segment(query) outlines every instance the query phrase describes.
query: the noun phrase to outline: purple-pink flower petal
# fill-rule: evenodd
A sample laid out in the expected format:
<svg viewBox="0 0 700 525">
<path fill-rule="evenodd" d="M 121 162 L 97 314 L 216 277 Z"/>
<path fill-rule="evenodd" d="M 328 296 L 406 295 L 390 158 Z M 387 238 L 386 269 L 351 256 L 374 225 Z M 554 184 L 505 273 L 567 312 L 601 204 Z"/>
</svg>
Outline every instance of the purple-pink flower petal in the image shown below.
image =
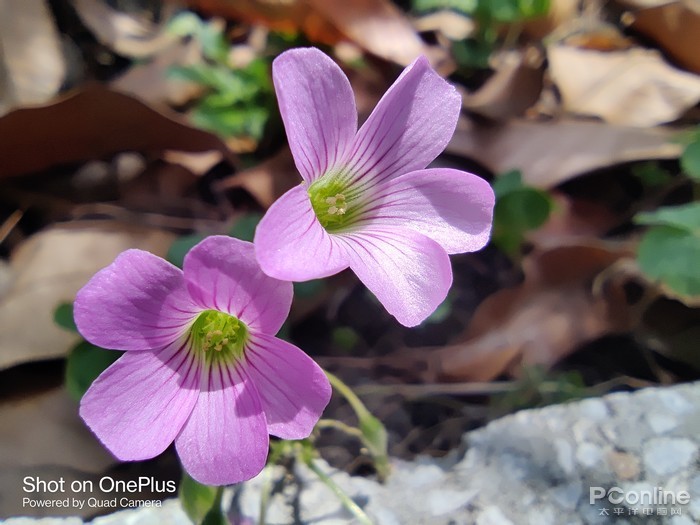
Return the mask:
<svg viewBox="0 0 700 525">
<path fill-rule="evenodd" d="M 302 281 L 330 276 L 348 267 L 348 263 L 342 250 L 319 222 L 312 207 L 305 185 L 300 185 L 290 190 L 278 199 L 270 208 L 257 227 L 254 242 L 257 259 L 263 271 L 272 277 L 292 281 Z"/>
<path fill-rule="evenodd" d="M 347 168 L 353 178 L 371 184 L 409 172 L 425 168 L 431 162 L 443 151 L 454 133 L 461 105 L 461 99 L 457 91 L 433 70 L 425 57 L 420 57 L 407 68 L 385 94 L 355 137 L 351 155 L 347 162 Z"/>
<path fill-rule="evenodd" d="M 160 454 L 173 442 L 190 415 L 199 394 L 200 366 L 190 353 L 179 351 L 184 343 L 180 341 L 158 351 L 126 352 L 95 380 L 81 400 L 80 415 L 105 446 L 118 459 L 128 461 L 148 459 Z"/>
<path fill-rule="evenodd" d="M 331 169 L 346 156 L 357 129 L 357 114 L 352 90 L 349 81 L 342 71 L 327 55 L 315 48 L 302 48 L 288 51 L 278 57 L 273 64 L 273 79 L 278 99 L 280 111 L 285 127 L 289 143 L 297 168 L 306 182 L 310 183 Z"/>
<path fill-rule="evenodd" d="M 176 340 L 185 332 L 200 310 L 190 299 L 185 287 L 182 271 L 159 257 L 147 252 L 133 249 L 125 251 L 116 258 L 114 262 L 97 273 L 77 294 L 74 306 L 74 316 L 78 330 L 86 340 L 102 348 L 121 350 L 149 350 L 163 347 Z"/>
<path fill-rule="evenodd" d="M 224 236 L 211 236 L 200 242 L 185 256 L 183 268 L 188 289 L 193 299 L 201 309 L 211 309 L 227 313 L 236 317 L 245 323 L 251 329 L 265 333 L 275 334 L 288 316 L 293 296 L 293 287 L 290 282 L 280 281 L 262 272 L 255 258 L 254 249 L 251 243 Z"/>
<path fill-rule="evenodd" d="M 258 474 L 264 467 L 268 453 L 269 441 L 266 421 L 256 387 L 241 365 L 213 365 L 203 376 L 200 394 L 191 416 L 175 441 L 177 452 L 186 471 L 196 480 L 203 484 L 214 485 L 232 484 L 247 480 Z"/>
<path fill-rule="evenodd" d="M 489 184 L 484 179 L 469 173 L 449 168 L 437 168 L 417 171 L 384 182 L 374 188 L 375 194 L 356 226 L 378 224 L 410 228 L 436 241 L 450 254 L 470 252 L 480 249 L 488 242 L 490 236 L 494 204 L 494 194 Z"/>
<path fill-rule="evenodd" d="M 261 334 L 251 337 L 246 349 L 247 372 L 255 384 L 259 394 L 266 417 L 268 433 L 284 439 L 300 439 L 308 437 L 329 401 L 331 396 L 331 386 L 325 374 L 317 364 L 296 346 L 271 336 Z"/>
<path fill-rule="evenodd" d="M 338 236 L 346 247 L 351 269 L 392 315 L 402 324 L 409 327 L 418 325 L 433 312 L 445 298 L 452 282 L 452 273 L 449 258 L 444 249 L 434 241 L 412 230 L 387 227 L 366 228 L 358 232 Z"/>
</svg>

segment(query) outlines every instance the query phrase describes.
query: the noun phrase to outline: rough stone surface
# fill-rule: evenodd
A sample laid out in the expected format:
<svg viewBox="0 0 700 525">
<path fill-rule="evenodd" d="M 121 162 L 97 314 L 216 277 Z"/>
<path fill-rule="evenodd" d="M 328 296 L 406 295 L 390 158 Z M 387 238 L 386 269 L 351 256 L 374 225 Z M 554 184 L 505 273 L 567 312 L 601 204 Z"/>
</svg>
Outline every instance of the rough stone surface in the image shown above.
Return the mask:
<svg viewBox="0 0 700 525">
<path fill-rule="evenodd" d="M 421 458 L 411 462 L 394 460 L 392 474 L 384 485 L 369 479 L 348 476 L 319 462 L 323 470 L 379 525 L 420 524 L 433 525 L 602 525 L 610 523 L 636 525 L 684 525 L 700 522 L 700 472 L 698 468 L 700 437 L 700 383 L 661 389 L 649 389 L 630 394 L 614 394 L 602 398 L 517 413 L 464 436 L 462 448 L 440 460 Z M 332 493 L 308 468 L 297 466 L 295 480 L 278 468 L 271 471 L 274 490 L 268 503 L 267 522 L 271 525 L 303 524 L 336 525 L 355 523 L 352 516 Z M 163 509 L 128 510 L 94 520 L 93 525 L 146 525 L 164 523 L 184 524 L 188 522 L 177 501 L 168 501 Z M 257 523 L 264 475 L 231 490 L 233 524 Z M 688 504 L 635 502 L 630 500 L 641 492 L 652 494 L 662 490 L 675 493 L 687 491 L 690 499 Z M 627 500 L 619 503 L 602 500 L 590 505 L 591 487 L 618 488 Z M 80 525 L 79 519 L 25 521 L 14 517 L 5 524 Z"/>
</svg>

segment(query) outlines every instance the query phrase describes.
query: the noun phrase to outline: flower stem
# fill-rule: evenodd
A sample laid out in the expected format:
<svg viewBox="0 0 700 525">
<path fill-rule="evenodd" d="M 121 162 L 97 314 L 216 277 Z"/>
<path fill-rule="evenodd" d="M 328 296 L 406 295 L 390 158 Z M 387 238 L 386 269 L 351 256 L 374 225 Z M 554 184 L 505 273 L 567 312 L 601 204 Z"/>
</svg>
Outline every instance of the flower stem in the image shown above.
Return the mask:
<svg viewBox="0 0 700 525">
<path fill-rule="evenodd" d="M 328 488 L 330 488 L 346 509 L 351 512 L 361 525 L 373 525 L 373 523 L 369 517 L 325 472 L 323 472 L 313 459 L 309 457 L 304 459 L 306 464 L 319 478 Z"/>
<path fill-rule="evenodd" d="M 386 430 L 381 421 L 372 415 L 359 398 L 351 389 L 336 376 L 326 370 L 326 374 L 333 388 L 345 398 L 351 406 L 356 414 L 359 422 L 360 438 L 372 457 L 378 477 L 382 481 L 389 475 L 390 468 L 387 449 L 388 447 L 388 438 Z"/>
</svg>

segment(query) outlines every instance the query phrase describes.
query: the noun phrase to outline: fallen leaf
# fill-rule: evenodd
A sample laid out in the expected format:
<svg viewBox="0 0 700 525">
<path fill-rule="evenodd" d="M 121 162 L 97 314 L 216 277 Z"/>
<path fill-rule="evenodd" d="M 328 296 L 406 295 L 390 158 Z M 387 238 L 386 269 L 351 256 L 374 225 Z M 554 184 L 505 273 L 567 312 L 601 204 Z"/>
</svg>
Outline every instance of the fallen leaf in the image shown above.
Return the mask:
<svg viewBox="0 0 700 525">
<path fill-rule="evenodd" d="M 565 109 L 571 113 L 599 117 L 612 124 L 648 127 L 675 120 L 700 101 L 700 77 L 674 68 L 667 64 L 657 51 L 637 48 L 624 51 L 600 52 L 559 45 L 548 47 L 549 71 L 562 96 Z"/>
<path fill-rule="evenodd" d="M 413 18 L 413 25 L 419 32 L 438 31 L 448 39 L 454 41 L 462 40 L 471 36 L 474 32 L 476 28 L 475 22 L 470 18 L 457 12 L 449 10 L 441 10 Z"/>
<path fill-rule="evenodd" d="M 660 47 L 682 66 L 696 73 L 700 73 L 700 57 L 697 51 L 700 47 L 700 3 L 696 0 L 685 0 L 672 2 L 665 1 L 653 6 L 635 11 L 628 17 L 631 27 L 660 45 Z"/>
<path fill-rule="evenodd" d="M 19 363 L 64 356 L 77 340 L 77 335 L 66 331 L 55 325 L 53 318 L 55 308 L 61 303 L 73 301 L 75 294 L 96 271 L 108 265 L 122 251 L 131 248 L 140 248 L 164 256 L 174 236 L 161 230 L 103 222 L 98 223 L 76 222 L 42 231 L 32 236 L 12 253 L 10 263 L 11 283 L 0 299 L 0 370 Z"/>
<path fill-rule="evenodd" d="M 216 150 L 233 163 L 232 155 L 221 140 L 211 133 L 191 127 L 181 122 L 177 115 L 166 110 L 156 111 L 135 98 L 100 86 L 91 86 L 46 106 L 18 109 L 0 118 L 0 143 L 4 145 L 0 151 L 0 177 L 34 172 L 58 165 L 106 157 L 122 151 L 135 151 L 154 154 L 169 150 L 196 152 Z"/>
<path fill-rule="evenodd" d="M 678 131 L 662 128 L 648 129 L 609 125 L 604 123 L 563 120 L 544 122 L 511 121 L 504 124 L 480 124 L 468 119 L 462 119 L 447 149 L 448 153 L 469 157 L 497 174 L 516 169 L 522 172 L 524 184 L 542 188 L 551 188 L 579 175 L 600 168 L 631 161 L 677 158 L 681 154 L 682 146 L 674 141 Z"/>
<path fill-rule="evenodd" d="M 330 2 L 326 0 L 307 0 L 316 12 L 320 13 L 340 30 L 344 34 L 368 51 L 380 57 L 406 66 L 421 54 L 431 55 L 407 19 L 397 6 L 388 0 L 350 0 Z"/>
<path fill-rule="evenodd" d="M 470 323 L 463 342 L 432 350 L 426 358 L 430 363 L 428 368 L 437 379 L 456 381 L 488 381 L 507 371 L 514 374 L 519 367 L 536 365 L 550 367 L 582 344 L 609 332 L 623 330 L 628 322 L 618 304 L 606 296 L 592 293 L 592 282 L 596 275 L 621 258 L 629 254 L 629 250 L 623 247 L 602 244 L 594 240 L 587 244 L 564 246 L 531 254 L 523 261 L 525 280 L 519 287 L 499 291 L 489 297 L 480 305 Z"/>
<path fill-rule="evenodd" d="M 524 31 L 527 35 L 536 40 L 541 40 L 561 26 L 579 18 L 579 0 L 550 0 L 550 5 L 547 15 L 544 17 L 526 21 L 524 25 Z"/>
<path fill-rule="evenodd" d="M 234 188 L 242 188 L 248 191 L 258 202 L 262 207 L 267 208 L 284 193 L 301 182 L 300 178 L 289 148 L 284 148 L 271 158 L 253 167 L 242 171 L 215 183 L 217 191 L 223 191 Z"/>
<path fill-rule="evenodd" d="M 263 24 L 276 31 L 291 32 L 302 30 L 311 41 L 333 45 L 345 39 L 350 39 L 368 51 L 382 58 L 406 65 L 421 54 L 425 54 L 437 62 L 446 58 L 442 50 L 428 48 L 418 36 L 406 16 L 390 0 L 346 0 L 342 2 L 329 2 L 325 0 L 290 0 L 282 2 L 273 2 L 262 0 L 189 0 L 189 4 L 206 13 L 244 20 L 252 24 Z"/>
<path fill-rule="evenodd" d="M 1 0 L 0 5 L 0 116 L 16 107 L 45 102 L 56 94 L 60 88 L 66 73 L 66 68 L 58 32 L 54 24 L 50 9 L 44 0 L 25 0 L 20 2 L 9 0 Z"/>
<path fill-rule="evenodd" d="M 175 36 L 164 31 L 164 24 L 155 24 L 148 20 L 113 9 L 104 0 L 72 0 L 72 6 L 82 21 L 93 33 L 100 42 L 120 55 L 137 58 L 147 57 L 160 52 L 169 47 L 177 40 Z M 162 13 L 160 18 L 167 20 L 169 17 L 167 13 Z"/>
<path fill-rule="evenodd" d="M 133 95 L 150 104 L 165 104 L 175 106 L 181 106 L 200 95 L 203 91 L 203 87 L 199 84 L 179 78 L 172 78 L 168 73 L 172 67 L 190 66 L 202 62 L 201 44 L 195 38 L 188 41 L 180 41 L 176 42 L 156 55 L 149 62 L 136 64 L 111 82 L 111 87 L 120 92 Z"/>
<path fill-rule="evenodd" d="M 496 120 L 506 120 L 521 115 L 539 99 L 543 84 L 544 68 L 544 58 L 539 50 L 533 46 L 523 51 L 514 51 L 501 53 L 495 57 L 493 66 L 496 71 L 483 86 L 476 92 L 462 95 L 463 107 L 475 113 Z"/>
</svg>

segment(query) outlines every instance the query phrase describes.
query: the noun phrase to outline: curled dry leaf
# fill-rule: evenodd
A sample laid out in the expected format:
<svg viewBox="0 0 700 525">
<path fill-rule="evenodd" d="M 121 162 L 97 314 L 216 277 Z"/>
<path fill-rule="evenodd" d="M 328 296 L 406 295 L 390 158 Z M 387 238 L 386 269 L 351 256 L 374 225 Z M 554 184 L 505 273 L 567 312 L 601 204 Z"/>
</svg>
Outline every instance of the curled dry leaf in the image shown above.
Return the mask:
<svg viewBox="0 0 700 525">
<path fill-rule="evenodd" d="M 471 158 L 496 173 L 502 173 L 514 169 L 521 170 L 524 184 L 542 188 L 551 188 L 583 173 L 621 163 L 642 160 L 676 158 L 681 154 L 682 146 L 673 140 L 677 131 L 661 128 L 646 129 L 621 126 L 613 126 L 597 122 L 584 122 L 569 120 L 542 122 L 511 121 L 504 124 L 478 124 L 472 120 L 462 119 L 454 136 L 447 148 L 447 152 Z"/>
<path fill-rule="evenodd" d="M 521 115 L 539 99 L 543 84 L 544 66 L 544 58 L 539 50 L 533 46 L 523 51 L 511 51 L 498 54 L 493 61 L 495 72 L 483 86 L 477 91 L 463 96 L 463 107 L 480 115 L 496 120 L 506 120 Z"/>
<path fill-rule="evenodd" d="M 263 24 L 275 30 L 288 32 L 302 30 L 311 41 L 332 45 L 349 38 L 366 50 L 382 58 L 406 65 L 422 53 L 440 62 L 445 54 L 436 50 L 429 51 L 418 36 L 407 18 L 390 0 L 350 0 L 338 1 L 316 0 L 292 0 L 281 2 L 272 2 L 265 0 L 189 0 L 189 4 L 207 13 L 239 19 L 255 24 Z"/>
<path fill-rule="evenodd" d="M 247 190 L 264 208 L 268 208 L 279 197 L 294 186 L 301 182 L 289 148 L 284 148 L 271 158 L 251 168 L 242 171 L 217 182 L 216 186 L 219 191 L 223 191 L 234 188 L 241 188 Z"/>
<path fill-rule="evenodd" d="M 204 90 L 202 86 L 191 81 L 171 77 L 168 73 L 173 66 L 189 66 L 202 62 L 201 44 L 196 38 L 188 41 L 177 41 L 145 63 L 137 63 L 111 82 L 111 87 L 118 91 L 136 96 L 141 100 L 150 104 L 162 104 L 176 106 L 181 106 L 200 95 Z"/>
<path fill-rule="evenodd" d="M 157 53 L 171 46 L 176 40 L 176 36 L 166 33 L 163 29 L 163 25 L 154 24 L 150 21 L 136 16 L 118 11 L 112 8 L 104 0 L 73 0 L 72 5 L 83 22 L 93 33 L 100 42 L 120 55 L 137 58 L 147 57 Z M 168 19 L 167 15 L 162 17 Z"/>
<path fill-rule="evenodd" d="M 53 312 L 60 303 L 72 301 L 76 293 L 96 271 L 108 265 L 121 251 L 131 248 L 140 248 L 164 256 L 174 237 L 160 230 L 106 222 L 98 223 L 76 222 L 42 231 L 32 236 L 12 253 L 10 263 L 11 284 L 0 299 L 0 370 L 24 362 L 64 356 L 76 339 L 76 335 L 65 331 L 54 324 Z"/>
<path fill-rule="evenodd" d="M 656 5 L 634 11 L 626 17 L 631 27 L 659 44 L 661 48 L 682 66 L 700 75 L 700 55 L 698 51 L 700 47 L 700 3 L 696 0 L 682 0 L 674 1 L 655 2 Z M 635 4 L 639 2 L 631 2 Z"/>
<path fill-rule="evenodd" d="M 221 140 L 211 133 L 191 127 L 180 122 L 178 116 L 166 110 L 156 111 L 133 97 L 99 86 L 92 86 L 49 105 L 17 110 L 0 118 L 0 177 L 17 175 L 39 171 L 53 166 L 109 156 L 122 151 L 136 151 L 145 153 L 158 154 L 166 150 L 176 150 L 192 152 L 219 151 L 223 157 L 233 162 L 232 155 Z"/>
<path fill-rule="evenodd" d="M 5 0 L 0 3 L 0 116 L 15 107 L 45 102 L 57 93 L 65 77 L 66 67 L 58 32 L 54 24 L 50 9 L 44 0 L 33 0 L 13 1 Z"/>
<path fill-rule="evenodd" d="M 463 342 L 432 350 L 426 358 L 433 378 L 454 381 L 488 381 L 505 372 L 516 373 L 520 365 L 550 367 L 582 344 L 607 333 L 625 329 L 629 323 L 618 289 L 597 295 L 592 292 L 592 282 L 599 273 L 630 252 L 624 247 L 604 244 L 595 240 L 588 242 L 531 253 L 523 262 L 525 281 L 517 288 L 502 290 L 487 298 L 480 306 L 472 319 Z"/>
<path fill-rule="evenodd" d="M 657 51 L 636 48 L 625 51 L 602 52 L 558 45 L 548 47 L 549 68 L 552 78 L 561 93 L 565 109 L 572 113 L 599 117 L 612 124 L 648 127 L 675 120 L 700 101 L 700 77 L 674 68 L 665 62 Z"/>
<path fill-rule="evenodd" d="M 73 480 L 93 479 L 96 486 L 100 473 L 116 462 L 79 418 L 75 401 L 71 399 L 65 389 L 59 388 L 24 399 L 0 403 L 0 414 L 3 424 L 0 428 L 0 489 L 3 496 L 1 516 L 26 515 L 28 510 L 22 507 L 23 497 L 28 496 L 24 489 L 24 476 L 37 476 L 47 480 L 65 479 L 64 487 L 67 492 Z M 45 511 L 52 514 L 74 515 L 80 512 L 74 508 L 52 508 Z M 65 499 L 68 495 L 59 493 L 43 495 L 48 498 Z"/>
</svg>

